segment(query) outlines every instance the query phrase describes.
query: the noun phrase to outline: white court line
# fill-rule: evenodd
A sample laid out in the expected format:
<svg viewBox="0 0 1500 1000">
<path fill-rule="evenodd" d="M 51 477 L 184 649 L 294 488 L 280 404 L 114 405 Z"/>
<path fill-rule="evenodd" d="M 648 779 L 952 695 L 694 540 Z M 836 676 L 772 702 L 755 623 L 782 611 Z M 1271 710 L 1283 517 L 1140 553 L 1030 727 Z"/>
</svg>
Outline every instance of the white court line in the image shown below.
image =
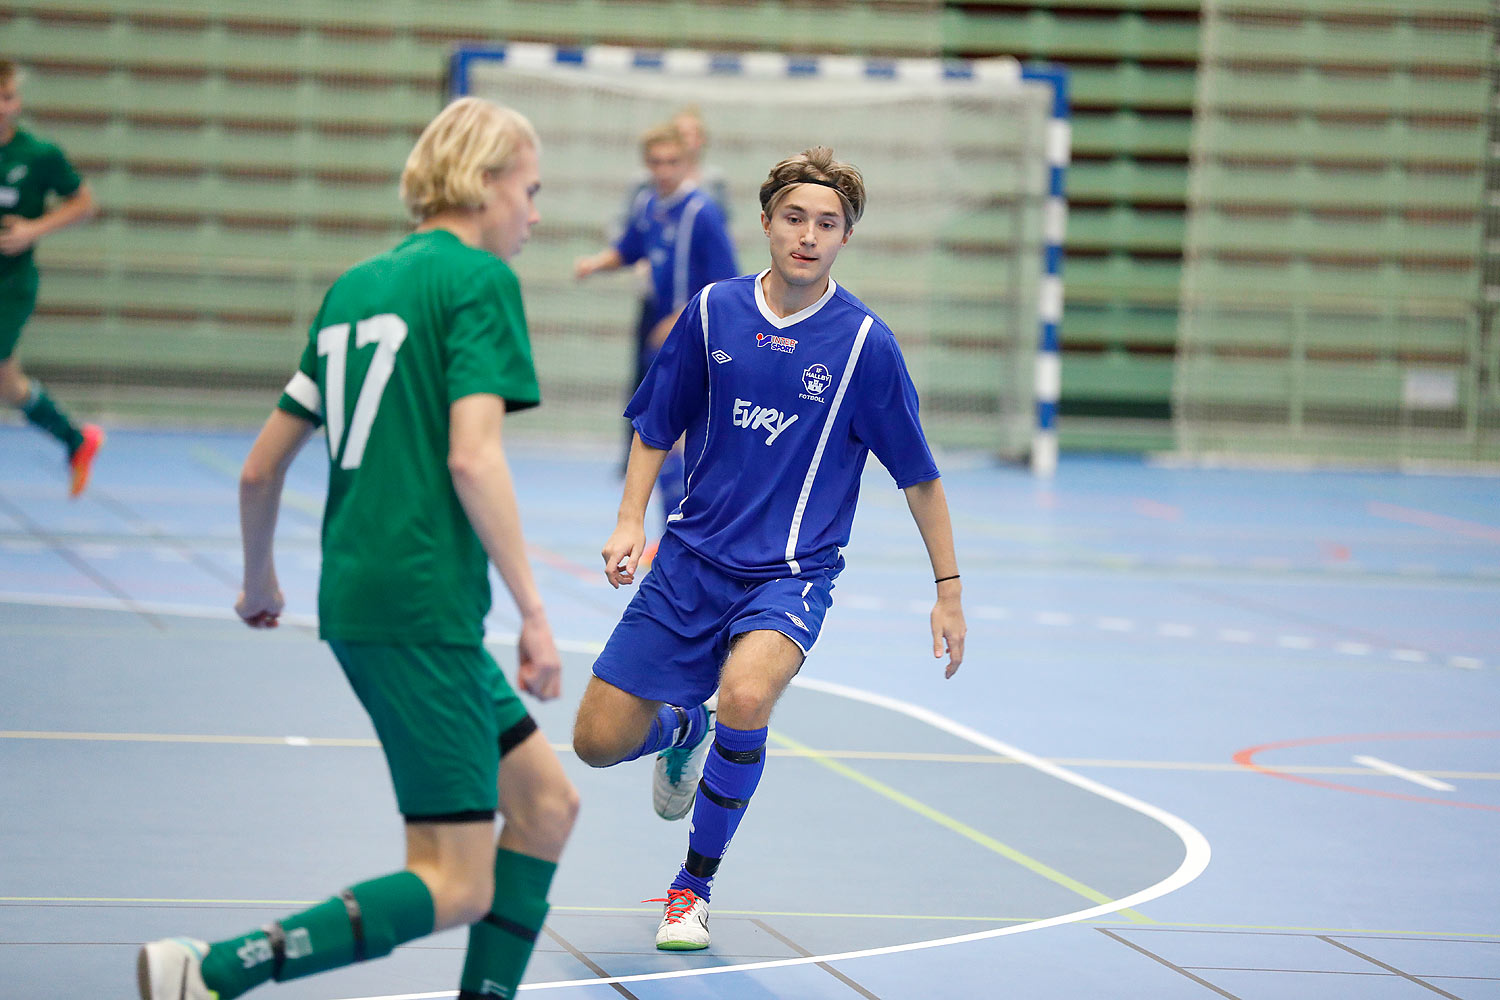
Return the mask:
<svg viewBox="0 0 1500 1000">
<path fill-rule="evenodd" d="M 593 986 L 745 972 L 888 955 L 986 940 L 1090 919 L 1136 907 L 1187 885 L 1205 870 L 1212 854 L 1209 844 L 1198 830 L 1177 816 L 986 735 L 939 714 L 901 700 L 834 683 L 798 677 L 792 680 L 794 686 L 855 700 L 902 714 L 1153 819 L 1175 833 L 1185 846 L 1184 859 L 1169 877 L 1120 899 L 1048 918 L 962 935 L 870 949 L 707 968 L 521 985 L 519 990 L 539 990 Z M 142 608 L 158 613 L 213 619 L 235 619 L 233 610 L 169 604 L 137 604 L 134 608 L 119 599 L 99 597 L 68 597 L 0 592 L 0 603 L 131 611 Z M 455 990 L 363 997 L 356 1000 L 432 1000 L 455 996 Z M 582 640 L 558 640 L 558 648 L 597 651 L 603 644 Z M 313 615 L 282 616 L 290 624 L 317 625 Z M 486 641 L 505 641 L 493 634 Z M 298 737 L 289 737 L 286 741 L 295 745 Z"/>
<path fill-rule="evenodd" d="M 840 606 L 853 610 L 876 612 L 901 609 L 902 605 L 871 595 L 846 595 L 840 599 Z M 1150 624 L 1122 616 L 1102 616 L 1092 620 L 1092 628 L 1103 632 L 1128 633 L 1150 628 Z M 1173 638 L 1196 638 L 1199 634 L 1199 627 L 1178 622 L 1161 622 L 1154 627 L 1155 635 Z M 1219 628 L 1211 632 L 1216 641 L 1250 646 L 1257 641 L 1256 633 L 1238 628 Z M 1436 654 L 1413 648 L 1393 648 L 1383 651 L 1398 662 L 1431 663 Z M 1074 616 L 1065 612 L 1041 610 L 1031 613 L 1031 619 L 1041 626 L 1069 626 L 1074 624 Z M 1305 635 L 1287 634 L 1275 637 L 1275 644 L 1283 649 L 1310 650 L 1317 648 L 1317 640 Z M 976 606 L 968 610 L 969 617 L 978 620 L 1008 620 L 1015 617 L 1010 609 L 991 606 Z M 1368 656 L 1377 650 L 1367 643 L 1345 641 L 1335 645 L 1336 651 L 1345 655 Z M 1483 668 L 1483 661 L 1470 657 L 1451 656 L 1446 660 L 1450 666 L 1468 669 Z M 906 610 L 926 615 L 930 607 L 925 601 L 913 601 L 905 605 Z"/>
<path fill-rule="evenodd" d="M 1081 921 L 1128 909 L 1175 891 L 1193 881 L 1206 868 L 1211 856 L 1210 845 L 1200 832 L 1179 817 L 988 736 L 927 709 L 900 700 L 825 681 L 799 677 L 792 680 L 793 686 L 838 696 L 898 712 L 971 743 L 1152 818 L 1176 834 L 1185 846 L 1184 858 L 1176 871 L 1162 881 L 1117 900 L 1053 917 L 975 933 L 841 953 L 654 973 L 520 985 L 521 991 L 597 986 L 746 972 L 881 956 L 974 942 Z M 451 991 L 348 998 L 352 1000 L 435 1000 L 456 995 Z"/>
<path fill-rule="evenodd" d="M 219 608 L 161 602 L 126 602 L 118 598 L 102 596 L 69 596 L 0 591 L 0 604 L 11 604 L 116 611 L 131 613 L 145 612 L 150 614 L 212 620 L 240 620 L 231 607 Z M 604 643 L 584 640 L 557 639 L 556 646 L 561 651 L 597 655 L 604 649 Z M 315 614 L 285 613 L 280 616 L 281 624 L 316 630 L 318 623 Z M 517 633 L 488 631 L 484 639 L 486 645 L 515 646 L 518 639 Z"/>
<path fill-rule="evenodd" d="M 1443 791 L 1455 791 L 1455 786 L 1432 778 L 1426 775 L 1399 766 L 1375 757 L 1366 755 L 1356 755 L 1352 759 L 1357 763 L 1374 770 L 1409 781 L 1432 790 Z"/>
<path fill-rule="evenodd" d="M 0 603 L 122 611 L 218 620 L 235 620 L 232 610 L 161 602 L 137 602 L 130 604 L 110 596 L 69 596 L 19 592 L 0 592 Z M 888 603 L 877 597 L 849 595 L 840 600 L 840 606 L 863 611 L 884 611 Z M 597 656 L 603 650 L 603 643 L 580 640 L 559 639 L 556 645 L 563 651 Z M 1178 638 L 1193 638 L 1199 633 L 1195 626 L 1168 622 L 1156 626 L 1157 635 Z M 1068 613 L 1043 611 L 1032 615 L 1038 625 L 1067 626 L 1074 624 L 1074 617 Z M 1134 631 L 1138 624 L 1129 618 L 1102 618 L 1094 623 L 1099 630 L 1122 632 Z M 989 620 L 1007 620 L 1014 616 L 1009 608 L 981 606 L 971 610 L 972 618 Z M 1215 637 L 1221 641 L 1245 644 L 1255 641 L 1253 633 L 1235 629 L 1219 629 Z M 1278 645 L 1287 648 L 1305 650 L 1315 648 L 1315 641 L 1305 636 L 1286 635 L 1278 638 Z M 1335 646 L 1338 653 L 1363 657 L 1375 651 L 1369 644 L 1342 641 Z M 1400 649 L 1389 651 L 1394 659 L 1407 662 L 1431 662 L 1431 655 L 1419 650 Z M 1464 669 L 1482 669 L 1486 662 L 1474 657 L 1454 655 L 1447 658 L 1448 666 Z M 517 633 L 488 631 L 485 644 L 513 647 L 518 639 Z M 284 614 L 281 619 L 284 624 L 312 628 L 317 625 L 315 616 L 303 614 Z M 911 602 L 911 610 L 926 614 L 930 608 L 925 602 Z"/>
</svg>

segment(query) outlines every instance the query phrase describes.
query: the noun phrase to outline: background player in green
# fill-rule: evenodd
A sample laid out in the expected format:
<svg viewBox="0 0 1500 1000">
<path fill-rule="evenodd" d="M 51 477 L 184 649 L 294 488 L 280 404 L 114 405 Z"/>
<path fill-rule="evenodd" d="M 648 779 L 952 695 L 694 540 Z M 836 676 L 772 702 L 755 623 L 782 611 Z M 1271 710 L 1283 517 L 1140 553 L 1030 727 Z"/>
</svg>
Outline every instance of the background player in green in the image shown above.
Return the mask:
<svg viewBox="0 0 1500 1000">
<path fill-rule="evenodd" d="M 246 577 L 235 609 L 253 627 L 274 627 L 283 606 L 272 557 L 272 540 L 286 468 L 320 423 L 326 427 L 330 464 L 319 597 L 320 628 L 377 728 L 406 824 L 406 869 L 359 884 L 305 912 L 214 945 L 182 937 L 147 944 L 138 958 L 141 993 L 148 1000 L 228 1000 L 267 980 L 283 981 L 385 954 L 403 942 L 450 926 L 471 925 L 459 997 L 512 997 L 548 910 L 546 892 L 577 811 L 577 796 L 557 757 L 480 641 L 490 598 L 486 557 L 494 563 L 521 612 L 519 684 L 542 700 L 560 694 L 560 659 L 529 565 L 501 434 L 506 414 L 539 402 L 519 284 L 504 260 L 518 253 L 535 221 L 539 144 L 531 125 L 517 113 L 472 97 L 453 102 L 424 130 L 403 171 L 400 192 L 419 226 L 402 244 L 347 271 L 326 294 L 298 369 L 253 446 L 240 481 Z M 496 807 L 504 819 L 497 850 L 493 839 Z"/>
<path fill-rule="evenodd" d="M 35 307 L 40 278 L 34 259 L 34 247 L 42 237 L 91 217 L 96 212 L 93 197 L 60 148 L 17 126 L 22 107 L 19 69 L 13 61 L 0 60 L 0 401 L 20 409 L 29 421 L 57 438 L 67 450 L 71 472 L 70 495 L 77 496 L 85 489 L 94 456 L 105 438 L 101 429 L 92 423 L 77 427 L 52 399 L 43 386 L 23 373 L 16 353 L 21 334 Z M 49 196 L 57 197 L 49 207 Z"/>
</svg>

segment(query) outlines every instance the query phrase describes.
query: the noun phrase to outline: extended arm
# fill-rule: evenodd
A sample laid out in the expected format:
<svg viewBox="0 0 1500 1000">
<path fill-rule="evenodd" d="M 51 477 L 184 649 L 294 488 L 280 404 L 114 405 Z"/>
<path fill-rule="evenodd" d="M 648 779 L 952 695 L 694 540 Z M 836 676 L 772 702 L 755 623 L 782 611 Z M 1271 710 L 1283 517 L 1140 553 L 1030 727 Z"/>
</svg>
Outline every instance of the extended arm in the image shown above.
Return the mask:
<svg viewBox="0 0 1500 1000">
<path fill-rule="evenodd" d="M 613 587 L 634 583 L 634 575 L 645 546 L 644 517 L 653 489 L 668 452 L 645 444 L 637 432 L 633 439 L 616 526 L 602 550 L 606 575 Z"/>
<path fill-rule="evenodd" d="M 88 219 L 96 213 L 96 203 L 88 186 L 84 183 L 71 195 L 58 201 L 56 205 L 36 219 L 27 219 L 21 216 L 5 215 L 0 232 L 0 255 L 15 256 L 24 252 L 44 236 Z"/>
<path fill-rule="evenodd" d="M 611 247 L 598 253 L 588 256 L 578 258 L 575 262 L 575 278 L 582 279 L 601 271 L 609 271 L 618 269 L 624 265 L 623 257 L 616 248 Z"/>
<path fill-rule="evenodd" d="M 504 403 L 497 395 L 475 394 L 455 400 L 450 409 L 449 471 L 457 494 L 471 524 L 515 602 L 522 619 L 518 641 L 519 683 L 523 690 L 545 701 L 561 694 L 561 662 L 526 553 L 517 500 L 502 441 Z"/>
<path fill-rule="evenodd" d="M 242 469 L 239 490 L 240 514 L 244 564 L 243 588 L 236 602 L 236 611 L 249 626 L 257 628 L 275 628 L 284 604 L 275 571 L 273 547 L 275 530 L 287 468 L 317 427 L 310 422 L 276 408 L 270 415 L 253 445 Z"/>
<path fill-rule="evenodd" d="M 941 478 L 909 486 L 904 490 L 908 504 L 928 552 L 934 579 L 944 581 L 936 584 L 937 598 L 930 617 L 934 658 L 940 658 L 946 650 L 950 657 L 944 676 L 952 677 L 962 662 L 966 629 L 961 603 L 962 588 L 955 555 L 950 516 Z"/>
</svg>

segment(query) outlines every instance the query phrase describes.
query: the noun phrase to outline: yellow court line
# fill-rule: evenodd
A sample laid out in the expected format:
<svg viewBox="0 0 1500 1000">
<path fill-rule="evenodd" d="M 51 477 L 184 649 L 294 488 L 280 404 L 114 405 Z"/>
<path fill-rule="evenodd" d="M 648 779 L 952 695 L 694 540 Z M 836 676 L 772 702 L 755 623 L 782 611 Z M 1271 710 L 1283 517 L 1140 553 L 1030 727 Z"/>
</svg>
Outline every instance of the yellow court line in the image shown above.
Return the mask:
<svg viewBox="0 0 1500 1000">
<path fill-rule="evenodd" d="M 1149 930 L 1192 930 L 1280 934 L 1369 935 L 1377 936 L 1462 938 L 1486 941 L 1500 941 L 1500 933 L 1362 928 L 1302 926 L 1296 925 L 1253 925 L 1187 922 L 1156 922 Z M 1104 919 L 1082 922 L 1093 924 L 1108 924 Z"/>
<path fill-rule="evenodd" d="M 238 479 L 241 473 L 240 465 L 229 460 L 212 449 L 201 445 L 191 447 L 191 456 L 201 464 L 216 472 Z M 282 492 L 283 505 L 320 518 L 324 512 L 324 505 L 313 496 L 302 491 L 287 487 Z"/>
<path fill-rule="evenodd" d="M 173 734 L 0 730 L 0 739 L 112 742 L 208 743 L 217 744 L 377 748 L 378 740 L 366 738 L 293 737 L 220 734 Z M 814 750 L 789 746 L 768 751 L 771 756 L 791 758 L 846 760 L 866 760 L 929 763 L 968 763 L 1016 766 L 1016 760 L 998 755 L 833 749 Z M 1254 770 L 1233 762 L 1189 762 L 1068 758 L 1042 758 L 1051 763 L 1067 767 L 1094 767 L 1139 770 L 1184 770 L 1254 775 Z M 1344 765 L 1281 765 L 1279 770 L 1291 773 L 1314 775 L 1370 776 L 1369 768 Z M 1500 772 L 1430 770 L 1422 772 L 1433 777 L 1454 780 L 1500 781 Z M 557 753 L 571 754 L 571 744 L 550 744 Z"/>
<path fill-rule="evenodd" d="M 225 905 L 248 906 L 279 906 L 306 907 L 321 901 L 250 899 L 165 898 L 143 897 L 44 897 L 0 896 L 0 903 L 77 904 L 175 905 L 180 906 Z"/>
<path fill-rule="evenodd" d="M 1152 930 L 1195 930 L 1300 934 L 1343 934 L 1442 937 L 1500 941 L 1500 933 L 1279 925 L 1160 921 L 1150 921 Z M 321 900 L 277 900 L 193 898 L 0 896 L 0 903 L 69 904 L 169 905 L 190 906 L 215 905 L 305 907 L 317 904 Z M 936 922 L 1027 923 L 1043 918 L 928 914 L 905 914 L 714 909 L 719 916 L 830 919 L 860 919 L 890 921 Z M 551 907 L 554 912 L 589 913 L 660 914 L 660 907 L 612 907 L 557 904 Z M 1088 925 L 1119 925 L 1112 915 L 1079 922 Z"/>
<path fill-rule="evenodd" d="M 305 907 L 316 905 L 321 900 L 237 899 L 120 897 L 36 897 L 0 896 L 0 903 L 67 904 L 158 905 L 190 906 Z M 860 919 L 890 921 L 1004 923 L 1026 923 L 1041 919 L 1037 917 L 1012 917 L 973 915 L 775 911 L 721 908 L 715 910 L 715 915 L 754 918 Z M 660 907 L 644 906 L 592 906 L 555 904 L 550 907 L 555 912 L 615 914 L 660 914 Z"/>
<path fill-rule="evenodd" d="M 0 739 L 73 741 L 134 742 L 208 744 L 344 747 L 379 747 L 379 741 L 367 738 L 329 738 L 321 737 L 182 734 L 16 731 L 0 731 Z"/>
<path fill-rule="evenodd" d="M 998 854 L 1036 874 L 1097 904 L 1114 903 L 1114 899 L 984 833 L 945 814 L 894 788 L 849 767 L 782 734 L 771 732 L 768 738 L 782 745 L 798 751 L 821 765 L 962 836 Z M 1155 923 L 1137 911 L 1125 909 L 1118 912 L 1135 923 Z"/>
</svg>

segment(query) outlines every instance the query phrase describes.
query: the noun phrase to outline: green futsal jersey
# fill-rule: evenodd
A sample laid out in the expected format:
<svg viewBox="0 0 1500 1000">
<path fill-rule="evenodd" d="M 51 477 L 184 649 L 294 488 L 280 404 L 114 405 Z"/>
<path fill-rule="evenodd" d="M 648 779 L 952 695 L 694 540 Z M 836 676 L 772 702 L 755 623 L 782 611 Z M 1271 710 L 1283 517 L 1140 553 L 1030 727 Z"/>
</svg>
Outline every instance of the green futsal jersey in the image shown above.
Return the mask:
<svg viewBox="0 0 1500 1000">
<path fill-rule="evenodd" d="M 77 192 L 82 181 L 60 148 L 42 140 L 22 129 L 16 129 L 10 141 L 0 147 L 0 216 L 15 215 L 34 220 L 44 214 L 49 193 L 66 198 Z M 16 256 L 0 256 L 0 279 L 33 266 L 33 250 L 29 248 Z"/>
<path fill-rule="evenodd" d="M 539 396 L 518 280 L 505 262 L 441 229 L 413 234 L 392 250 L 356 265 L 333 283 L 316 316 L 300 366 L 278 403 L 282 410 L 325 426 L 331 474 L 323 523 L 319 607 L 321 636 L 326 639 L 409 644 L 478 644 L 490 600 L 486 554 L 461 505 L 448 470 L 450 404 L 478 392 L 499 396 L 511 412 L 538 404 Z"/>
</svg>

